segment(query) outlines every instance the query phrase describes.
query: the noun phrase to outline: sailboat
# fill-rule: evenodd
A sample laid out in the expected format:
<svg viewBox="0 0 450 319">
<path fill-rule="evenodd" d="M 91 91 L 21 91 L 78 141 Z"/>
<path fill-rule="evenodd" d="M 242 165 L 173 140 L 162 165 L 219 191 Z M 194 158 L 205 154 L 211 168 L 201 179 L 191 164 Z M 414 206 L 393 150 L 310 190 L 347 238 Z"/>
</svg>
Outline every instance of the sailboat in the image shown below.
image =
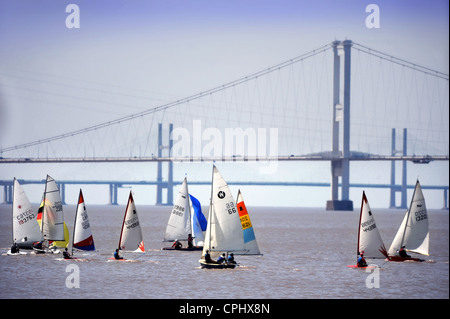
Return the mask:
<svg viewBox="0 0 450 319">
<path fill-rule="evenodd" d="M 73 248 L 86 251 L 95 250 L 95 247 L 91 229 L 82 192 L 82 190 L 80 189 L 77 207 L 75 217 L 73 233 L 72 248 L 72 255 L 73 253 Z"/>
<path fill-rule="evenodd" d="M 145 252 L 142 232 L 137 212 L 131 190 L 129 196 L 129 197 L 125 213 L 120 236 L 118 249 L 120 250 L 132 252 Z"/>
<path fill-rule="evenodd" d="M 236 264 L 226 262 L 224 263 L 210 262 L 205 261 L 205 255 L 207 250 L 212 260 L 225 253 L 225 254 L 232 253 L 237 255 L 247 253 L 248 249 L 245 246 L 241 220 L 232 195 L 227 184 L 214 164 L 213 167 L 211 193 L 210 205 L 207 229 L 206 228 L 205 240 L 202 253 L 202 257 L 199 261 L 202 268 L 235 268 Z"/>
<path fill-rule="evenodd" d="M 22 187 L 15 177 L 14 180 L 13 194 L 12 217 L 13 220 L 12 225 L 12 240 L 19 248 L 28 249 L 32 249 L 33 242 L 42 241 L 43 239 L 37 219 L 37 215 L 34 211 Z"/>
<path fill-rule="evenodd" d="M 363 191 L 360 214 L 358 232 L 357 259 L 360 255 L 364 255 L 364 258 L 371 259 L 383 258 L 384 259 L 388 257 L 388 254 L 378 229 L 372 212 L 367 198 L 365 192 Z M 356 265 L 350 265 L 347 267 L 359 267 Z"/>
<path fill-rule="evenodd" d="M 55 253 L 59 252 L 54 246 L 53 249 L 49 249 L 48 244 L 54 241 L 68 241 L 67 235 L 68 235 L 68 231 L 65 232 L 64 225 L 63 207 L 59 191 L 55 181 L 51 176 L 47 175 L 42 205 L 41 204 L 42 209 L 39 210 L 37 219 L 43 236 L 43 248 L 37 248 L 33 247 L 34 250 L 38 252 L 51 252 Z"/>
<path fill-rule="evenodd" d="M 188 237 L 191 236 L 192 238 L 193 231 L 191 213 L 191 209 L 189 193 L 188 188 L 187 181 L 186 177 L 185 177 L 171 212 L 164 237 L 164 242 L 188 241 Z M 183 251 L 202 250 L 204 247 L 198 246 L 176 248 L 172 247 L 164 247 L 163 250 L 179 250 Z"/>
<path fill-rule="evenodd" d="M 249 255 L 261 255 L 257 241 L 255 235 L 253 227 L 246 207 L 244 201 L 242 194 L 240 190 L 238 190 L 236 205 L 240 219 L 243 233 L 245 252 L 244 254 Z"/>
<path fill-rule="evenodd" d="M 428 216 L 425 201 L 419 181 L 417 179 L 411 202 L 409 208 L 406 213 L 390 247 L 388 252 L 389 256 L 389 261 L 424 261 L 424 259 L 408 257 L 401 257 L 398 252 L 403 246 L 406 251 L 429 256 L 429 233 Z"/>
</svg>

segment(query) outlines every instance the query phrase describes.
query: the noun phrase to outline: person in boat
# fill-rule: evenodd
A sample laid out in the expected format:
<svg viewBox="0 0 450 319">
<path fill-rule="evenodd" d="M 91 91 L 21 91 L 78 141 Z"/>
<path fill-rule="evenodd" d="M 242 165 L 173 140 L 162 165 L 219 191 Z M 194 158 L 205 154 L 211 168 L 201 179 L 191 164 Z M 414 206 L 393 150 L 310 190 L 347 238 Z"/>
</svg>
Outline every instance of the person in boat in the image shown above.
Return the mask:
<svg viewBox="0 0 450 319">
<path fill-rule="evenodd" d="M 407 254 L 406 249 L 405 251 L 405 246 L 403 246 L 399 249 L 398 253 L 400 257 L 406 258 L 410 258 L 411 256 Z"/>
<path fill-rule="evenodd" d="M 72 258 L 69 253 L 67 248 L 65 248 L 64 252 L 63 250 L 63 255 L 64 259 L 72 259 Z"/>
<path fill-rule="evenodd" d="M 182 243 L 177 239 L 175 239 L 175 241 L 172 246 L 172 248 L 177 249 L 181 249 L 182 247 Z"/>
<path fill-rule="evenodd" d="M 114 258 L 117 260 L 123 259 L 124 258 L 120 256 L 119 253 L 119 249 L 116 249 L 115 253 L 114 254 Z"/>
<path fill-rule="evenodd" d="M 211 257 L 208 250 L 206 250 L 204 257 L 206 263 L 215 263 L 211 258 Z"/>
<path fill-rule="evenodd" d="M 235 262 L 233 253 L 231 253 L 228 257 L 228 263 L 235 264 L 237 263 Z"/>
<path fill-rule="evenodd" d="M 11 248 L 11 252 L 12 254 L 19 253 L 19 248 L 16 242 L 15 241 Z"/>
<path fill-rule="evenodd" d="M 193 248 L 193 236 L 192 238 L 191 234 L 188 234 L 187 242 L 188 244 L 188 248 Z"/>
<path fill-rule="evenodd" d="M 225 257 L 225 253 L 224 253 L 217 259 L 217 263 L 220 264 L 226 261 Z"/>
<path fill-rule="evenodd" d="M 361 253 L 360 256 L 357 261 L 357 266 L 360 267 L 367 267 L 367 264 L 365 259 L 364 258 L 363 253 Z"/>
<path fill-rule="evenodd" d="M 39 242 L 34 242 L 33 244 L 33 248 L 40 250 L 44 249 L 43 248 L 43 241 L 37 241 Z"/>
</svg>

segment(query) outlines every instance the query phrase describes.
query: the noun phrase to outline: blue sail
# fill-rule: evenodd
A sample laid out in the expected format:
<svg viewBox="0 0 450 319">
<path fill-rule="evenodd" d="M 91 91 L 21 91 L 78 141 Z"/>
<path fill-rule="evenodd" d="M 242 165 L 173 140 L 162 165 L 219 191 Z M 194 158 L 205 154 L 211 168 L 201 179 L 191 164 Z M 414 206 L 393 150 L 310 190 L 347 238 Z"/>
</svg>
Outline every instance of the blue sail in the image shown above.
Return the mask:
<svg viewBox="0 0 450 319">
<path fill-rule="evenodd" d="M 193 209 L 194 209 L 195 215 L 198 221 L 202 231 L 206 231 L 207 225 L 207 221 L 204 215 L 203 215 L 200 202 L 193 196 L 191 195 L 189 195 L 191 200 Z"/>
</svg>

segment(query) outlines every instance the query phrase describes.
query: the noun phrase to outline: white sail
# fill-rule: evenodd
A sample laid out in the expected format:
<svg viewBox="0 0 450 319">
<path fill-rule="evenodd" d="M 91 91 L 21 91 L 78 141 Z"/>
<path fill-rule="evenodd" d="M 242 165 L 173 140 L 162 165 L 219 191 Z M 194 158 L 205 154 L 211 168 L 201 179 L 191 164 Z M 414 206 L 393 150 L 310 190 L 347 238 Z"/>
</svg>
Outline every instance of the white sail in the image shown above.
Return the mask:
<svg viewBox="0 0 450 319">
<path fill-rule="evenodd" d="M 429 231 L 427 210 L 426 208 L 425 201 L 419 181 L 417 180 L 410 206 L 403 219 L 401 224 L 388 252 L 392 256 L 397 255 L 399 249 L 404 246 L 407 251 L 418 253 L 418 254 L 429 255 Z"/>
<path fill-rule="evenodd" d="M 189 194 L 188 190 L 187 179 L 185 178 L 182 185 L 177 197 L 174 205 L 171 212 L 164 237 L 164 241 L 169 241 L 173 242 L 177 239 L 186 241 L 188 237 L 188 234 L 192 234 L 190 215 L 190 205 Z"/>
<path fill-rule="evenodd" d="M 44 195 L 42 219 L 41 224 L 41 228 L 44 240 L 53 241 L 65 241 L 64 232 L 64 224 L 63 207 L 61 199 L 59 190 L 54 179 L 48 175 L 47 177 Z"/>
<path fill-rule="evenodd" d="M 375 220 L 370 208 L 369 203 L 366 196 L 364 190 L 363 193 L 361 206 L 359 227 L 358 234 L 358 250 L 357 254 L 364 254 L 364 258 L 387 258 L 387 252 L 378 229 L 376 225 Z"/>
<path fill-rule="evenodd" d="M 237 199 L 237 204 L 236 204 L 240 220 L 243 233 L 244 244 L 245 252 L 242 254 L 255 255 L 261 255 L 259 248 L 251 221 L 247 210 L 240 190 L 239 189 Z"/>
<path fill-rule="evenodd" d="M 119 241 L 119 249 L 128 251 L 139 252 L 145 252 L 141 227 L 140 224 L 134 201 L 132 195 L 131 190 L 130 193 L 126 209 L 122 226 L 121 235 Z"/>
<path fill-rule="evenodd" d="M 34 242 L 43 240 L 42 234 L 37 220 L 37 215 L 34 211 L 22 187 L 14 177 L 13 201 L 13 205 L 12 209 L 13 213 L 13 242 L 17 243 L 20 246 L 31 246 Z"/>
<path fill-rule="evenodd" d="M 95 250 L 94 242 L 85 204 L 81 188 L 80 190 L 79 197 L 75 217 L 73 237 L 73 247 L 78 249 L 85 250 Z"/>
<path fill-rule="evenodd" d="M 232 252 L 235 254 L 243 253 L 245 251 L 242 228 L 236 207 L 235 202 L 227 184 L 215 166 L 213 168 L 212 195 L 208 222 L 203 249 L 203 256 L 206 250 L 209 250 L 211 258 L 216 258 L 223 253 Z"/>
</svg>

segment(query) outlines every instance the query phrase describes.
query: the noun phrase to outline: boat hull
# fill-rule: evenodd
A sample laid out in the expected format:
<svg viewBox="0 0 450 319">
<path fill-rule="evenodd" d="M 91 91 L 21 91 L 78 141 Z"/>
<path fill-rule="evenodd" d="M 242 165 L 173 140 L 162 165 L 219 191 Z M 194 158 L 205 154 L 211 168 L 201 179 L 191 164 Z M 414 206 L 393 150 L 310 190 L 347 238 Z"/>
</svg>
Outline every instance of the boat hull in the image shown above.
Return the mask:
<svg viewBox="0 0 450 319">
<path fill-rule="evenodd" d="M 206 269 L 234 269 L 236 266 L 236 264 L 230 263 L 208 263 L 203 260 L 200 260 L 200 262 L 201 268 Z"/>
<path fill-rule="evenodd" d="M 184 248 L 176 249 L 172 247 L 165 247 L 161 249 L 163 250 L 169 250 L 173 251 L 171 250 L 178 251 L 196 251 L 203 250 L 203 247 L 201 246 L 195 246 L 191 248 L 185 247 L 187 248 Z"/>
<path fill-rule="evenodd" d="M 424 259 L 409 257 L 394 256 L 390 256 L 386 259 L 389 261 L 398 262 L 420 262 L 425 261 Z"/>
</svg>

